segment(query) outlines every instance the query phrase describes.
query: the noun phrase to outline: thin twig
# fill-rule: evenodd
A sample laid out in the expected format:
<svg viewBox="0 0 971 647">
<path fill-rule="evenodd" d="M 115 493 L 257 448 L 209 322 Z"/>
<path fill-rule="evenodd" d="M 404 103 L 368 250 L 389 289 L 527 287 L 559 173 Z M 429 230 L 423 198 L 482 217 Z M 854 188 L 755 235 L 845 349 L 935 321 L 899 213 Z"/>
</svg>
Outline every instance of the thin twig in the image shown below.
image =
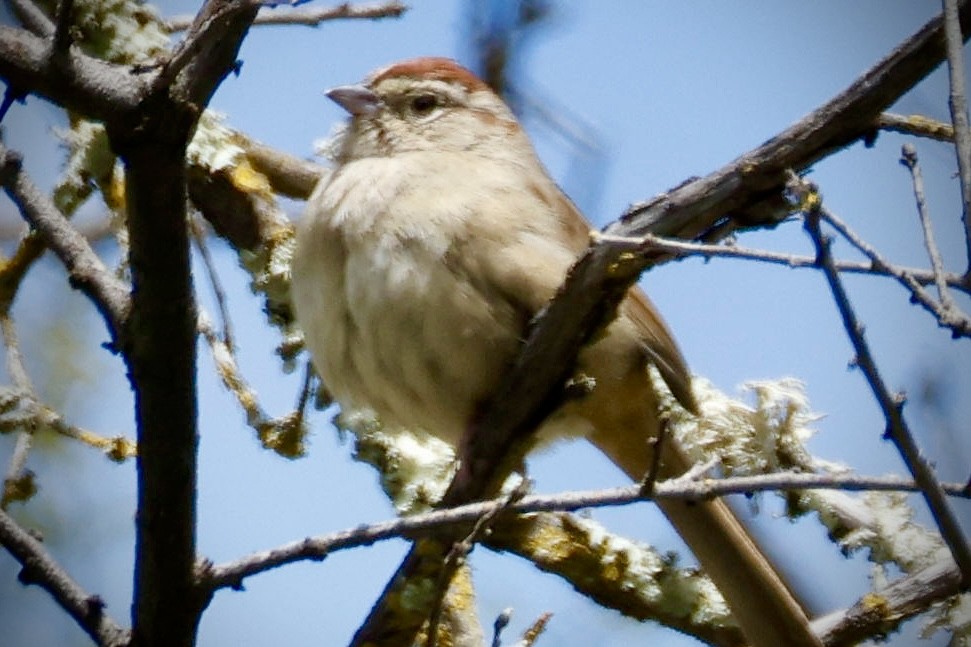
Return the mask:
<svg viewBox="0 0 971 647">
<path fill-rule="evenodd" d="M 218 309 L 222 331 L 222 341 L 230 353 L 234 353 L 234 343 L 231 320 L 227 304 L 227 298 L 217 271 L 215 263 L 206 241 L 206 237 L 202 229 L 202 225 L 197 218 L 189 218 L 190 230 L 197 249 L 203 262 Z"/>
<path fill-rule="evenodd" d="M 815 189 L 792 173 L 790 189 L 798 194 L 801 204 L 805 206 L 805 227 L 816 248 L 820 266 L 823 271 L 856 354 L 855 363 L 863 372 L 881 408 L 887 424 L 886 436 L 893 441 L 919 486 L 944 539 L 961 571 L 964 583 L 971 583 L 971 551 L 960 525 L 930 464 L 921 453 L 902 414 L 904 398 L 901 394 L 891 395 L 879 372 L 864 335 L 863 325 L 857 319 L 838 273 L 832 263 L 831 246 L 832 238 L 824 235 L 820 227 L 821 206 Z"/>
<path fill-rule="evenodd" d="M 5 512 L 0 509 L 0 542 L 23 567 L 18 579 L 25 584 L 36 584 L 48 592 L 56 601 L 100 647 L 126 647 L 130 642 L 129 634 L 110 618 L 104 611 L 105 604 L 99 596 L 86 593 L 49 554 L 41 543 L 22 528 Z"/>
<path fill-rule="evenodd" d="M 128 289 L 110 273 L 84 238 L 70 224 L 46 195 L 38 189 L 22 170 L 20 156 L 0 145 L 0 181 L 6 191 L 18 206 L 22 216 L 38 232 L 68 270 L 71 284 L 86 294 L 96 305 L 106 321 L 116 349 L 128 314 L 130 305 Z"/>
<path fill-rule="evenodd" d="M 553 615 L 551 612 L 543 612 L 524 633 L 521 643 L 522 647 L 532 647 L 545 630 L 548 623 Z"/>
<path fill-rule="evenodd" d="M 826 208 L 819 208 L 819 216 L 840 233 L 851 245 L 870 258 L 875 267 L 885 271 L 908 289 L 914 302 L 919 304 L 935 317 L 940 325 L 950 329 L 953 336 L 971 337 L 971 319 L 959 312 L 956 308 L 946 309 L 940 304 L 915 280 L 913 276 L 901 271 L 888 262 L 883 255 L 863 239 L 843 220 Z"/>
<path fill-rule="evenodd" d="M 876 126 L 881 129 L 945 142 L 954 142 L 954 130 L 950 124 L 932 119 L 922 115 L 903 115 L 884 112 L 876 119 Z"/>
<path fill-rule="evenodd" d="M 667 420 L 663 418 L 659 421 L 659 428 L 657 436 L 649 440 L 652 452 L 651 459 L 651 463 L 648 471 L 641 480 L 641 486 L 644 496 L 649 497 L 653 491 L 660 473 L 661 463 L 661 457 L 664 450 L 664 444 L 669 433 Z"/>
<path fill-rule="evenodd" d="M 137 448 L 134 442 L 122 435 L 108 437 L 68 423 L 61 414 L 38 399 L 36 394 L 19 389 L 8 390 L 0 387 L 0 397 L 6 407 L 0 418 L 0 432 L 27 427 L 34 433 L 40 430 L 47 430 L 103 451 L 114 462 L 122 462 L 137 455 Z"/>
<path fill-rule="evenodd" d="M 922 176 L 915 147 L 909 143 L 902 146 L 901 163 L 910 170 L 919 219 L 923 230 L 925 245 L 928 252 L 941 306 L 946 309 L 954 309 L 954 303 L 946 286 L 943 263 L 933 232 L 933 227 L 927 209 Z"/>
<path fill-rule="evenodd" d="M 269 419 L 260 405 L 256 394 L 250 387 L 241 373 L 233 350 L 217 333 L 209 317 L 200 306 L 197 326 L 199 331 L 209 346 L 216 370 L 225 387 L 233 394 L 245 413 L 247 424 L 255 429 L 259 429 Z"/>
<path fill-rule="evenodd" d="M 14 324 L 8 312 L 1 312 L 0 317 L 0 327 L 6 351 L 6 363 L 7 371 L 16 389 L 21 392 L 28 393 L 33 393 L 33 385 L 24 367 Z M 17 434 L 17 438 L 4 481 L 3 495 L 0 499 L 0 509 L 5 509 L 12 499 L 8 495 L 8 489 L 25 477 L 26 464 L 32 443 L 34 430 L 32 426 L 24 425 Z"/>
<path fill-rule="evenodd" d="M 502 500 L 473 503 L 447 509 L 357 527 L 325 535 L 308 538 L 249 555 L 228 563 L 212 566 L 202 576 L 201 587 L 211 591 L 226 588 L 239 588 L 244 578 L 298 561 L 319 560 L 336 551 L 371 544 L 378 541 L 400 537 L 414 537 L 438 528 L 474 522 L 501 504 Z M 707 500 L 728 495 L 771 491 L 826 490 L 919 492 L 914 481 L 894 476 L 872 477 L 847 474 L 814 474 L 789 472 L 747 476 L 736 476 L 716 479 L 678 478 L 656 483 L 651 500 Z M 543 495 L 528 495 L 508 507 L 511 513 L 574 511 L 587 508 L 626 505 L 646 500 L 638 484 L 624 487 Z M 948 495 L 971 500 L 971 492 L 962 483 L 946 483 L 941 486 Z"/>
<path fill-rule="evenodd" d="M 958 0 L 943 0 L 944 29 L 950 86 L 949 104 L 954 130 L 963 208 L 962 215 L 966 238 L 966 250 L 968 266 L 967 273 L 971 276 L 971 129 L 969 123 L 965 84 L 963 35 L 960 21 Z"/>
<path fill-rule="evenodd" d="M 376 19 L 390 17 L 400 17 L 409 7 L 396 0 L 388 2 L 372 4 L 351 4 L 346 2 L 333 7 L 321 8 L 309 8 L 297 10 L 284 10 L 272 8 L 262 8 L 256 18 L 253 25 L 297 25 L 316 26 L 327 21 L 339 19 Z M 186 30 L 192 23 L 194 16 L 186 15 L 172 17 L 164 21 L 164 26 L 172 33 Z"/>
<path fill-rule="evenodd" d="M 473 527 L 465 537 L 453 544 L 446 558 L 446 566 L 439 574 L 436 597 L 429 617 L 426 647 L 436 647 L 439 627 L 445 602 L 445 598 L 452 576 L 472 550 L 475 544 L 482 535 L 487 532 L 491 524 L 504 512 L 510 509 L 518 501 L 522 500 L 528 491 L 528 482 L 524 477 L 515 488 L 496 502 L 477 518 Z"/>
<path fill-rule="evenodd" d="M 693 242 L 647 234 L 643 236 L 631 237 L 594 233 L 595 241 L 639 248 L 642 252 L 659 251 L 680 258 L 699 256 L 706 259 L 719 257 L 758 261 L 800 269 L 816 269 L 816 260 L 813 256 L 790 254 L 768 250 L 749 248 L 732 244 L 710 244 Z M 839 272 L 893 277 L 908 276 L 919 285 L 928 285 L 934 283 L 936 279 L 934 272 L 925 269 L 885 263 L 839 260 L 834 260 L 834 265 Z M 971 294 L 971 283 L 959 274 L 946 272 L 941 276 L 948 286 Z"/>
</svg>

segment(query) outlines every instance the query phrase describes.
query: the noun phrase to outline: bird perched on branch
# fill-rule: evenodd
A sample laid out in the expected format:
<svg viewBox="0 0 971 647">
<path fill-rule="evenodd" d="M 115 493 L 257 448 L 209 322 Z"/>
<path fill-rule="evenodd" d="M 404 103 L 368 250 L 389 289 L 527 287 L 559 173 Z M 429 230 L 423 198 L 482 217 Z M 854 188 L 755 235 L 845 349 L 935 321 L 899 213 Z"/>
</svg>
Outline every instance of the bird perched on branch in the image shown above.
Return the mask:
<svg viewBox="0 0 971 647">
<path fill-rule="evenodd" d="M 528 321 L 549 301 L 588 242 L 590 225 L 544 170 L 520 124 L 504 102 L 470 71 L 445 58 L 422 58 L 400 62 L 373 73 L 363 84 L 338 87 L 327 94 L 352 116 L 337 148 L 335 169 L 316 187 L 299 226 L 292 268 L 292 300 L 313 361 L 328 390 L 343 407 L 373 409 L 387 426 L 423 429 L 458 447 L 466 430 L 489 433 L 471 424 L 478 408 L 492 394 L 519 351 Z M 689 371 L 670 331 L 642 291 L 632 288 L 602 336 L 579 351 L 578 369 L 596 384 L 583 398 L 569 400 L 538 430 L 538 437 L 584 436 L 635 481 L 644 477 L 652 463 L 652 441 L 659 433 L 658 403 L 646 367 L 653 364 L 684 408 L 695 410 Z M 820 645 L 797 601 L 728 506 L 722 501 L 695 503 L 665 501 L 661 507 L 725 597 L 747 640 L 757 647 Z M 690 466 L 676 445 L 668 441 L 661 452 L 662 475 L 678 475 Z"/>
</svg>

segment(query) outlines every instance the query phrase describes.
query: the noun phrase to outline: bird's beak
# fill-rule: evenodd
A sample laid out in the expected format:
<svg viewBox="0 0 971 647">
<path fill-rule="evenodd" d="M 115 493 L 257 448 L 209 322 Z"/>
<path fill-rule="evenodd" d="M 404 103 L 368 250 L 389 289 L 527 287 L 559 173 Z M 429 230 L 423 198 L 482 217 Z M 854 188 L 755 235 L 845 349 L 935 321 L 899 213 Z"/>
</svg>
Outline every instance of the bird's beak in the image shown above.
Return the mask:
<svg viewBox="0 0 971 647">
<path fill-rule="evenodd" d="M 366 116 L 374 113 L 381 106 L 381 100 L 373 91 L 362 85 L 350 85 L 333 88 L 327 91 L 326 95 L 353 116 Z"/>
</svg>

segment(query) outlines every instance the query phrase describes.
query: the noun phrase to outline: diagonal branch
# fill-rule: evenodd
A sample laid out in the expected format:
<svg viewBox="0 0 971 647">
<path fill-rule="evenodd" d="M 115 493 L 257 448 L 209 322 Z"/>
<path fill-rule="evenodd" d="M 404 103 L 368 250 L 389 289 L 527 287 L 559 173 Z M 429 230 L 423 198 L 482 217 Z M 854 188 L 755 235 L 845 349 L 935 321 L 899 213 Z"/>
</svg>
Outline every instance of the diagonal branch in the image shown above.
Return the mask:
<svg viewBox="0 0 971 647">
<path fill-rule="evenodd" d="M 54 31 L 54 25 L 33 0 L 8 0 L 5 4 L 10 8 L 22 25 L 28 29 L 32 33 L 42 37 L 46 37 L 52 35 Z"/>
<path fill-rule="evenodd" d="M 98 596 L 87 593 L 71 578 L 46 550 L 42 544 L 21 527 L 5 512 L 0 509 L 0 542 L 23 567 L 18 579 L 25 584 L 37 584 L 49 593 L 71 616 L 96 644 L 102 647 L 123 647 L 129 644 L 129 634 L 104 613 L 105 604 Z"/>
<path fill-rule="evenodd" d="M 857 319 L 841 280 L 832 262 L 831 247 L 831 238 L 823 235 L 820 226 L 821 205 L 815 200 L 815 207 L 805 212 L 805 226 L 816 248 L 819 264 L 824 273 L 856 355 L 854 361 L 863 373 L 883 413 L 887 425 L 885 436 L 893 441 L 919 486 L 944 539 L 960 569 L 965 587 L 971 583 L 971 550 L 955 514 L 932 467 L 920 451 L 902 413 L 904 398 L 899 394 L 892 395 L 884 382 L 865 338 L 863 325 Z"/>
<path fill-rule="evenodd" d="M 886 260 L 878 250 L 864 240 L 843 220 L 833 212 L 823 209 L 819 215 L 825 220 L 853 246 L 870 259 L 874 266 L 885 270 L 909 291 L 913 302 L 921 306 L 936 318 L 940 326 L 949 328 L 954 337 L 971 337 L 971 319 L 966 316 L 956 307 L 949 307 L 937 302 L 925 288 L 911 275 L 896 268 Z M 961 283 L 967 283 L 967 279 L 963 279 Z"/>
<path fill-rule="evenodd" d="M 104 318 L 116 348 L 128 316 L 130 305 L 127 288 L 110 273 L 82 235 L 72 227 L 47 196 L 38 189 L 22 170 L 20 156 L 0 145 L 0 182 L 8 194 L 18 206 L 22 215 L 43 238 L 67 269 L 71 284 L 86 294 L 95 304 Z"/>
<path fill-rule="evenodd" d="M 19 92 L 34 94 L 66 108 L 100 121 L 108 121 L 134 109 L 140 101 L 147 83 L 144 75 L 132 75 L 127 67 L 106 63 L 81 53 L 77 47 L 56 54 L 45 39 L 22 29 L 0 26 L 0 78 Z"/>
<path fill-rule="evenodd" d="M 874 594 L 868 593 L 851 607 L 819 618 L 812 622 L 813 629 L 818 632 L 826 645 L 855 645 L 879 635 L 886 635 L 896 629 L 905 620 L 924 611 L 934 602 L 943 600 L 961 592 L 961 573 L 952 561 L 946 560 L 931 565 L 919 571 L 901 578 Z"/>
<path fill-rule="evenodd" d="M 633 235 L 648 233 L 694 237 L 705 232 L 721 236 L 738 227 L 773 224 L 788 215 L 788 206 L 778 197 L 785 186 L 787 169 L 801 171 L 821 159 L 861 139 L 873 136 L 880 114 L 941 63 L 945 54 L 942 17 L 937 17 L 856 80 L 841 93 L 762 145 L 708 176 L 691 181 L 653 199 L 630 207 L 618 222 L 608 228 L 609 233 Z M 960 2 L 960 22 L 965 34 L 971 25 L 971 8 L 967 2 Z"/>
</svg>

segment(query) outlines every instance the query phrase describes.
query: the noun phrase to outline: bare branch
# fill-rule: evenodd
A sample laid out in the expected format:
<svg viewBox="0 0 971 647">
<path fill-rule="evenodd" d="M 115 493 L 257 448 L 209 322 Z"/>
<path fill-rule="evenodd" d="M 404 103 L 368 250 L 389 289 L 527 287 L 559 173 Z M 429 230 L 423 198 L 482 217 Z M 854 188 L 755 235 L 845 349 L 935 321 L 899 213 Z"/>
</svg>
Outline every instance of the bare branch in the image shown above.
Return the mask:
<svg viewBox="0 0 971 647">
<path fill-rule="evenodd" d="M 932 314 L 941 326 L 949 328 L 954 337 L 962 336 L 967 337 L 971 336 L 971 319 L 964 315 L 955 307 L 947 308 L 942 304 L 937 302 L 911 275 L 896 268 L 891 264 L 872 246 L 864 240 L 843 220 L 829 209 L 820 209 L 819 215 L 838 231 L 847 241 L 871 260 L 874 266 L 885 270 L 910 292 L 912 300 L 919 304 Z M 968 283 L 966 277 L 961 284 Z"/>
<path fill-rule="evenodd" d="M 218 2 L 210 0 L 202 8 L 190 27 L 185 39 L 176 47 L 153 82 L 153 88 L 157 91 L 165 89 L 172 92 L 176 97 L 190 105 L 205 106 L 220 83 L 236 66 L 236 56 L 241 42 L 257 14 L 260 4 L 259 0 L 246 0 L 239 2 Z"/>
<path fill-rule="evenodd" d="M 963 45 L 965 38 L 962 33 L 963 26 L 960 21 L 958 0 L 943 0 L 945 41 L 950 85 L 949 104 L 954 130 L 963 208 L 962 217 L 965 229 L 966 243 L 967 273 L 971 276 L 971 129 L 969 123 L 965 84 L 964 51 Z"/>
<path fill-rule="evenodd" d="M 272 185 L 274 192 L 290 197 L 307 200 L 320 178 L 329 172 L 327 168 L 302 159 L 241 136 L 243 140 L 241 144 L 246 151 L 247 158 L 257 170 L 265 175 Z"/>
<path fill-rule="evenodd" d="M 629 249 L 633 245 L 641 254 L 656 251 L 662 252 L 673 259 L 698 256 L 706 259 L 719 257 L 758 261 L 795 268 L 805 268 L 818 269 L 815 257 L 784 253 L 735 245 L 699 243 L 661 237 L 650 234 L 638 237 L 627 237 L 596 233 L 594 237 L 598 244 L 617 244 Z M 838 272 L 893 277 L 908 276 L 921 286 L 935 283 L 937 277 L 934 272 L 926 269 L 896 265 L 834 259 L 834 265 Z M 971 292 L 971 283 L 962 276 L 947 271 L 940 276 L 946 285 L 967 292 Z"/>
<path fill-rule="evenodd" d="M 891 395 L 880 374 L 865 338 L 863 326 L 857 319 L 838 273 L 832 263 L 831 240 L 822 233 L 820 227 L 820 201 L 814 190 L 793 174 L 791 189 L 799 193 L 800 203 L 809 206 L 805 213 L 805 226 L 816 248 L 820 266 L 827 280 L 856 354 L 854 362 L 862 370 L 882 410 L 887 424 L 886 435 L 894 442 L 918 484 L 944 539 L 961 571 L 964 583 L 971 583 L 971 551 L 960 525 L 930 464 L 922 455 L 902 414 L 904 399 L 901 394 Z"/>
<path fill-rule="evenodd" d="M 21 527 L 5 512 L 0 509 L 0 542 L 23 567 L 19 579 L 24 584 L 36 584 L 48 592 L 91 638 L 100 647 L 122 647 L 130 644 L 130 635 L 123 629 L 104 613 L 105 604 L 98 596 L 87 593 L 71 578 L 46 550 L 42 544 Z"/>
<path fill-rule="evenodd" d="M 81 53 L 77 48 L 71 48 L 55 57 L 46 40 L 22 29 L 0 26 L 0 77 L 20 92 L 33 94 L 97 120 L 107 121 L 137 107 L 147 86 L 149 75 L 132 75 L 127 67 L 109 64 Z"/>
<path fill-rule="evenodd" d="M 67 269 L 73 286 L 79 289 L 92 299 L 105 319 L 114 343 L 118 342 L 128 315 L 130 305 L 127 288 L 109 272 L 87 242 L 67 221 L 48 198 L 34 185 L 22 170 L 20 156 L 0 145 L 0 181 L 6 191 L 18 206 L 24 218 L 37 230 Z"/>
<path fill-rule="evenodd" d="M 635 235 L 650 233 L 688 238 L 703 234 L 709 239 L 722 236 L 737 228 L 778 222 L 788 214 L 788 206 L 779 198 L 789 169 L 801 171 L 817 161 L 858 140 L 872 135 L 877 118 L 904 93 L 935 68 L 944 57 L 943 20 L 938 16 L 860 77 L 844 91 L 756 149 L 745 154 L 715 173 L 689 182 L 646 202 L 632 205 L 619 220 L 608 228 L 608 233 Z M 971 23 L 971 10 L 967 3 L 962 3 L 960 17 L 966 34 Z"/>
<path fill-rule="evenodd" d="M 229 313 L 226 294 L 221 281 L 213 258 L 208 246 L 202 222 L 191 217 L 189 223 L 191 235 L 202 260 L 217 307 L 222 328 L 222 341 L 228 351 L 232 353 L 234 349 L 234 336 L 232 330 L 232 323 Z"/>
<path fill-rule="evenodd" d="M 2 497 L 0 497 L 0 509 L 6 509 L 11 500 L 25 498 L 30 494 L 14 484 L 22 483 L 24 478 L 29 476 L 25 471 L 27 460 L 32 443 L 33 435 L 31 428 L 21 428 L 17 435 L 17 439 L 4 482 Z M 7 371 L 16 389 L 23 392 L 33 392 L 33 385 L 22 362 L 15 326 L 9 314 L 9 302 L 0 315 L 0 327 L 6 351 L 6 363 Z"/>
<path fill-rule="evenodd" d="M 253 25 L 299 25 L 316 26 L 327 21 L 339 19 L 375 19 L 401 16 L 409 7 L 396 0 L 372 4 L 352 4 L 346 2 L 336 6 L 323 8 L 285 9 L 267 7 L 260 10 Z M 165 21 L 166 28 L 171 32 L 178 32 L 187 29 L 192 23 L 194 16 L 174 16 Z"/>
<path fill-rule="evenodd" d="M 923 230 L 925 245 L 927 249 L 941 306 L 945 311 L 954 308 L 954 303 L 948 291 L 945 279 L 943 262 L 933 233 L 933 229 L 927 209 L 922 175 L 918 161 L 916 149 L 911 144 L 905 144 L 902 148 L 901 163 L 910 170 L 919 219 Z"/>
<path fill-rule="evenodd" d="M 418 514 L 289 543 L 276 548 L 255 553 L 230 563 L 210 567 L 201 577 L 200 585 L 211 590 L 229 587 L 238 589 L 244 578 L 298 561 L 323 559 L 335 551 L 367 545 L 383 540 L 398 537 L 415 537 L 443 527 L 456 526 L 464 527 L 497 511 L 519 514 L 556 511 L 569 512 L 589 508 L 623 505 L 650 500 L 707 500 L 732 494 L 749 494 L 758 492 L 812 490 L 819 489 L 853 491 L 892 491 L 919 492 L 914 481 L 893 476 L 875 477 L 841 474 L 774 473 L 761 475 L 731 477 L 718 479 L 690 477 L 681 477 L 657 483 L 651 497 L 645 497 L 639 485 L 635 485 L 592 491 L 580 491 L 546 495 L 529 495 L 509 505 L 505 499 L 473 503 L 432 512 Z M 943 484 L 948 495 L 971 499 L 971 491 L 963 484 Z"/>
<path fill-rule="evenodd" d="M 933 564 L 919 571 L 900 578 L 882 590 L 867 594 L 850 608 L 818 618 L 812 622 L 813 629 L 820 635 L 826 645 L 855 645 L 867 639 L 893 631 L 905 620 L 927 609 L 931 603 L 945 599 L 961 592 L 961 574 L 954 562 L 948 560 Z"/>
<path fill-rule="evenodd" d="M 921 115 L 912 115 L 908 116 L 884 112 L 876 119 L 876 126 L 881 129 L 946 142 L 953 142 L 954 138 L 953 127 L 949 124 L 937 121 Z"/>
</svg>

